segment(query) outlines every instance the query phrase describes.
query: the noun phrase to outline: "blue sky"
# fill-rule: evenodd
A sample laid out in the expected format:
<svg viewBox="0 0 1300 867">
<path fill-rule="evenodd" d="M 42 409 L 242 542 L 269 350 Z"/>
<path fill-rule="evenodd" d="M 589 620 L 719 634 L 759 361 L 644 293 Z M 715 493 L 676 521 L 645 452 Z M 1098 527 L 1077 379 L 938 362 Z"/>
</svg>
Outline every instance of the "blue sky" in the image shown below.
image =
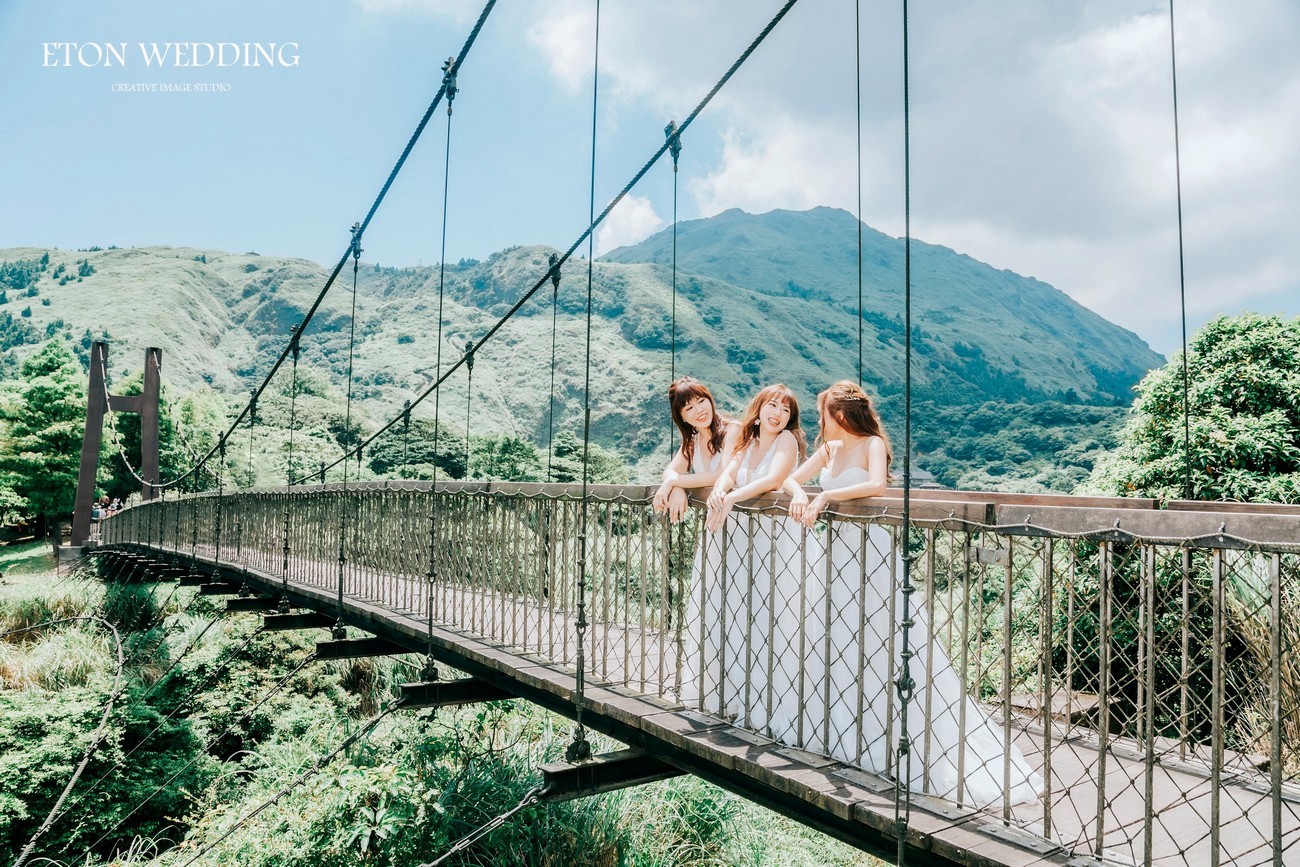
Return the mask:
<svg viewBox="0 0 1300 867">
<path fill-rule="evenodd" d="M 336 261 L 438 86 L 441 61 L 458 50 L 481 6 L 478 0 L 195 0 L 189 2 L 5 0 L 0 6 L 1 247 L 174 244 Z M 1168 353 L 1178 342 L 1178 284 L 1167 2 L 1006 0 L 997 4 L 911 3 L 913 233 L 996 265 L 1045 280 Z M 1291 0 L 1176 2 L 1189 312 L 1193 327 L 1219 311 L 1300 312 L 1300 167 L 1294 143 L 1300 136 L 1300 7 Z M 585 224 L 589 177 L 593 0 L 500 0 L 462 72 L 453 121 L 447 255 L 452 261 L 526 242 L 566 247 Z M 750 211 L 830 205 L 855 210 L 854 4 L 848 0 L 802 0 L 686 137 L 678 214 L 688 220 L 736 206 Z M 604 0 L 596 194 L 598 211 L 661 141 L 664 122 L 684 116 L 780 4 L 775 0 Z M 862 0 L 863 216 L 869 226 L 902 234 L 900 4 Z M 368 231 L 365 258 L 389 266 L 438 260 L 446 117 L 439 111 Z M 157 69 L 143 63 L 138 43 L 295 43 L 295 66 Z M 671 220 L 671 172 L 665 160 L 603 230 L 597 250 L 640 239 Z M 46 56 L 51 43 L 127 43 L 126 64 L 94 65 L 98 49 Z M 217 84 L 216 92 L 130 91 L 134 84 Z"/>
</svg>

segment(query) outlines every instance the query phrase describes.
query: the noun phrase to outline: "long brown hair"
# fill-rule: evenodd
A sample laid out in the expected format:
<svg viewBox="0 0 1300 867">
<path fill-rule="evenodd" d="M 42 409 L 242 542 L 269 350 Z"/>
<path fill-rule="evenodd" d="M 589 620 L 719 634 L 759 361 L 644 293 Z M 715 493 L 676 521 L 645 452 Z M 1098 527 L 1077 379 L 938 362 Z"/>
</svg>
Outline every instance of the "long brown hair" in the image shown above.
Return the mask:
<svg viewBox="0 0 1300 867">
<path fill-rule="evenodd" d="M 738 439 L 735 448 L 737 454 L 742 454 L 752 441 L 757 440 L 760 424 L 759 417 L 762 407 L 768 402 L 774 399 L 780 399 L 790 410 L 790 417 L 785 429 L 791 432 L 795 437 L 798 445 L 799 461 L 802 462 L 806 451 L 806 438 L 800 424 L 798 401 L 793 391 L 783 384 L 775 384 L 763 388 L 750 401 L 744 414 Z"/>
<path fill-rule="evenodd" d="M 826 415 L 832 416 L 840 426 L 853 435 L 864 437 L 876 436 L 883 440 L 886 448 L 887 470 L 892 463 L 892 448 L 890 440 L 880 421 L 879 416 L 870 398 L 860 386 L 850 380 L 842 380 L 835 383 L 818 395 L 817 402 L 821 425 L 824 429 Z M 824 440 L 823 431 L 819 431 L 818 441 Z"/>
<path fill-rule="evenodd" d="M 691 472 L 697 429 L 684 420 L 682 414 L 687 405 L 698 398 L 708 400 L 713 409 L 713 417 L 706 434 L 709 447 L 713 454 L 719 454 L 725 441 L 726 427 L 726 420 L 720 412 L 710 391 L 704 384 L 689 376 L 683 376 L 670 384 L 668 391 L 672 418 L 682 437 L 681 452 L 687 464 L 687 472 Z"/>
</svg>

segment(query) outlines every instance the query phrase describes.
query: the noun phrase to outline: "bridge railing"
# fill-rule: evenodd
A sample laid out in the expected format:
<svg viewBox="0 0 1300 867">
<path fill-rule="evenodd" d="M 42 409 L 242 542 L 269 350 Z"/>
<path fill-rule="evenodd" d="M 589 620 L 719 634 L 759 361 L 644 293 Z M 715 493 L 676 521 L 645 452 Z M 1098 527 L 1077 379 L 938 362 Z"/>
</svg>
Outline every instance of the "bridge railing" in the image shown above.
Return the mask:
<svg viewBox="0 0 1300 867">
<path fill-rule="evenodd" d="M 682 701 L 691 709 L 729 718 L 755 734 L 888 776 L 897 773 L 904 603 L 910 609 L 908 722 L 913 790 L 992 810 L 1076 851 L 1146 860 L 1163 851 L 1177 863 L 1209 863 L 1206 852 L 1238 852 L 1246 863 L 1270 863 L 1300 835 L 1294 795 L 1300 775 L 1300 516 L 1294 508 L 1191 504 L 1156 510 L 1150 501 L 924 492 L 916 495 L 907 547 L 896 497 L 842 505 L 813 530 L 794 525 L 775 499 L 738 510 L 719 534 L 705 531 L 702 510 L 675 527 L 649 509 L 650 487 L 593 486 L 584 505 L 577 485 L 385 482 L 190 496 L 130 509 L 105 524 L 107 542 L 142 542 L 183 554 L 194 552 L 303 584 L 343 590 L 571 666 L 576 658 L 577 587 L 587 588 L 586 664 L 591 678 Z M 911 552 L 913 593 L 902 593 L 905 547 Z M 584 573 L 577 560 L 585 507 L 588 561 Z"/>
</svg>

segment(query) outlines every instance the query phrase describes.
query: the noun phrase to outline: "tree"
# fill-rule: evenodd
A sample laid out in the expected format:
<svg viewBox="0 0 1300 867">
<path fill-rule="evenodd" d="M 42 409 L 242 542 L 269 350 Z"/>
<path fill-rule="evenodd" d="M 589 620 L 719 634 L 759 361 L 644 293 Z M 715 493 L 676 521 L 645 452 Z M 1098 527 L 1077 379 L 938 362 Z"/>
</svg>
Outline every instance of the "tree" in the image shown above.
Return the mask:
<svg viewBox="0 0 1300 867">
<path fill-rule="evenodd" d="M 435 426 L 432 420 L 412 418 L 409 431 L 405 431 L 400 421 L 366 450 L 365 456 L 370 469 L 381 477 L 393 476 L 407 478 L 432 479 L 435 463 L 440 479 L 460 479 L 465 477 L 465 438 L 444 424 L 437 425 L 438 440 L 436 457 L 434 450 L 434 436 Z"/>
<path fill-rule="evenodd" d="M 1184 448 L 1182 359 L 1178 354 L 1165 366 L 1149 373 L 1139 384 L 1132 415 L 1121 436 L 1120 448 L 1098 465 L 1085 489 L 1101 493 L 1175 499 L 1190 495 L 1191 499 L 1263 502 L 1300 502 L 1300 320 L 1249 313 L 1215 318 L 1195 334 L 1188 346 L 1189 413 L 1188 462 Z M 1190 462 L 1190 492 L 1183 491 Z"/>
<path fill-rule="evenodd" d="M 25 501 L 27 513 L 37 517 L 37 535 L 44 535 L 50 519 L 63 519 L 71 514 L 74 502 L 85 413 L 85 396 L 82 390 L 83 374 L 65 341 L 55 339 L 46 343 L 38 353 L 22 364 L 20 372 L 23 383 L 18 393 L 0 408 L 0 414 L 7 426 L 0 448 L 0 482 Z"/>
<path fill-rule="evenodd" d="M 560 431 L 554 439 L 551 482 L 581 482 L 583 477 L 583 444 L 572 431 Z M 588 482 L 593 483 L 623 484 L 629 480 L 631 474 L 622 458 L 593 442 L 590 446 L 588 459 L 589 467 Z"/>
<path fill-rule="evenodd" d="M 472 443 L 471 473 L 474 478 L 522 482 L 534 482 L 544 478 L 543 459 L 534 445 L 520 438 L 511 436 L 473 438 Z"/>
</svg>

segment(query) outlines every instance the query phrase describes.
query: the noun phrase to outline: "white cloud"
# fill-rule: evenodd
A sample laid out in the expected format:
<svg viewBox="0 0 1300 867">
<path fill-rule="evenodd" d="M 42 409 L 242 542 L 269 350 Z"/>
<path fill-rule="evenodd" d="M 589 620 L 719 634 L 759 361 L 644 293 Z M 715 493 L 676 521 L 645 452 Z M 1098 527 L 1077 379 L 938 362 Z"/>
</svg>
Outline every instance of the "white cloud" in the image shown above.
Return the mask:
<svg viewBox="0 0 1300 867">
<path fill-rule="evenodd" d="M 664 220 L 658 215 L 649 199 L 629 194 L 619 203 L 597 230 L 595 241 L 595 252 L 598 256 L 618 247 L 636 243 L 644 239 L 665 226 Z"/>
<path fill-rule="evenodd" d="M 540 51 L 551 72 L 568 91 L 576 92 L 591 73 L 593 52 L 594 6 L 589 3 L 563 1 L 552 4 L 527 31 L 528 40 Z"/>
<path fill-rule="evenodd" d="M 995 14 L 979 3 L 911 16 L 913 234 L 1048 282 L 1168 352 L 1177 329 L 1177 222 L 1167 10 L 1165 6 L 1096 0 L 1062 6 L 1009 0 Z M 1268 312 L 1300 313 L 1300 195 L 1300 162 L 1293 159 L 1293 143 L 1300 135 L 1300 9 L 1290 0 L 1265 0 L 1245 6 L 1226 0 L 1201 0 L 1178 10 L 1177 37 L 1188 304 L 1193 319 L 1256 305 Z M 752 211 L 830 205 L 855 210 L 853 5 L 800 3 L 741 70 L 687 138 L 681 183 L 698 216 L 736 207 Z M 777 3 L 673 1 L 602 9 L 602 91 L 612 103 L 633 103 L 680 119 L 767 20 Z M 897 11 L 863 6 L 863 209 L 866 222 L 893 235 L 902 232 L 901 39 Z M 570 88 L 590 79 L 592 3 L 564 0 L 546 6 L 532 32 L 553 74 Z"/>
</svg>

